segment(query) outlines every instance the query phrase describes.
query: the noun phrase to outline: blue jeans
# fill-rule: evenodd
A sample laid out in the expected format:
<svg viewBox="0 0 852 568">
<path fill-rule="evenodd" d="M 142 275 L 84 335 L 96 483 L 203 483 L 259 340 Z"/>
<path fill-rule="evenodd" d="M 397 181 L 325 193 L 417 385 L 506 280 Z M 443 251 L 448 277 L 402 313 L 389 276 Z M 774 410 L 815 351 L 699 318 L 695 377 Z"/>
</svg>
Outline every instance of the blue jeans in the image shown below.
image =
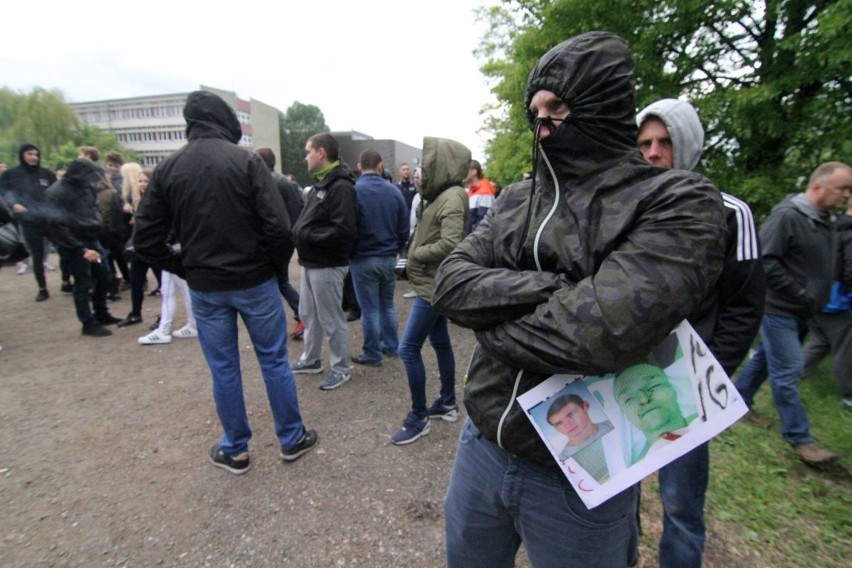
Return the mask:
<svg viewBox="0 0 852 568">
<path fill-rule="evenodd" d="M 661 568 L 701 568 L 706 530 L 704 519 L 704 507 L 709 475 L 709 445 L 705 443 L 660 469 L 659 474 L 660 493 L 663 506 L 663 532 L 659 547 L 659 562 Z"/>
<path fill-rule="evenodd" d="M 533 567 L 619 568 L 634 565 L 638 559 L 638 532 L 635 512 L 638 505 L 638 487 L 633 486 L 592 510 L 588 510 L 558 467 L 547 468 L 510 454 L 484 438 L 469 418 L 463 424 L 444 507 L 448 568 L 501 568 L 514 566 L 517 551 L 522 541 Z"/>
<path fill-rule="evenodd" d="M 251 339 L 262 373 L 281 449 L 292 449 L 304 433 L 293 373 L 288 362 L 286 344 L 286 319 L 275 278 L 264 283 L 248 289 L 217 292 L 190 291 L 201 347 L 211 372 L 216 409 L 224 432 L 220 440 L 220 447 L 226 455 L 238 455 L 248 450 L 248 443 L 252 435 L 246 413 L 241 376 L 237 321 L 237 314 L 241 316 Z"/>
<path fill-rule="evenodd" d="M 449 406 L 455 405 L 455 361 L 448 331 L 447 318 L 439 313 L 427 302 L 417 295 L 414 299 L 399 348 L 400 357 L 405 367 L 412 399 L 412 411 L 420 418 L 427 416 L 426 381 L 426 373 L 421 352 L 427 336 L 435 352 L 439 370 L 441 385 L 440 393 L 442 404 Z"/>
<path fill-rule="evenodd" d="M 397 356 L 399 347 L 398 330 L 398 318 L 394 303 L 396 257 L 386 256 L 352 258 L 350 265 L 350 271 L 358 302 L 361 308 L 361 323 L 364 341 L 362 356 L 365 360 L 374 362 L 382 360 L 382 352 Z"/>
<path fill-rule="evenodd" d="M 764 359 L 772 390 L 773 400 L 781 418 L 782 435 L 791 445 L 796 446 L 815 441 L 809 431 L 809 421 L 798 391 L 798 384 L 804 373 L 804 357 L 800 339 L 805 329 L 805 324 L 796 318 L 772 314 L 764 314 L 760 330 L 761 344 L 756 352 L 736 381 L 735 385 L 749 407 L 752 403 L 757 392 L 765 377 L 762 363 Z"/>
</svg>

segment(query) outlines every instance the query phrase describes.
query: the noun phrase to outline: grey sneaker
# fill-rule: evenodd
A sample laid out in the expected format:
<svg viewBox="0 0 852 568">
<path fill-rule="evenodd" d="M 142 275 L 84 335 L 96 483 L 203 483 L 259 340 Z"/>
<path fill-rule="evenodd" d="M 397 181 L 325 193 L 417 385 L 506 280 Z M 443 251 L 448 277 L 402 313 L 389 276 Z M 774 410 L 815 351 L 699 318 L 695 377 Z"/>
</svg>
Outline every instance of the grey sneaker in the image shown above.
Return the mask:
<svg viewBox="0 0 852 568">
<path fill-rule="evenodd" d="M 300 457 L 314 448 L 318 442 L 318 434 L 313 430 L 305 430 L 304 434 L 297 444 L 288 450 L 281 449 L 281 457 L 284 462 L 292 462 L 296 460 Z"/>
<path fill-rule="evenodd" d="M 291 368 L 294 374 L 320 374 L 323 370 L 322 363 L 318 360 L 312 363 L 307 363 L 303 361 L 299 360 L 292 364 Z"/>
<path fill-rule="evenodd" d="M 459 416 L 458 405 L 443 405 L 441 400 L 439 397 L 427 410 L 427 415 L 431 418 L 440 418 L 446 421 L 455 422 Z"/>
<path fill-rule="evenodd" d="M 320 390 L 333 390 L 341 386 L 351 378 L 351 372 L 342 373 L 335 371 L 331 371 L 321 382 L 319 386 Z"/>
</svg>

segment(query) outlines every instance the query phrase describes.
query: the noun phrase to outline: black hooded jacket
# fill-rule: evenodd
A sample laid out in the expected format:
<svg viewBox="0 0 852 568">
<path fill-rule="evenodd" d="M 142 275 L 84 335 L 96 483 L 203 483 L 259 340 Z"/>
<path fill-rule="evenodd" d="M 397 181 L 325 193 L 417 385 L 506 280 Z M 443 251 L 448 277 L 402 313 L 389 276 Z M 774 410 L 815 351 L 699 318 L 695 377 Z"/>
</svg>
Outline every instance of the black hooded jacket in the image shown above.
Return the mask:
<svg viewBox="0 0 852 568">
<path fill-rule="evenodd" d="M 44 218 L 47 222 L 50 238 L 59 246 L 69 250 L 74 254 L 82 255 L 85 248 L 98 238 L 101 231 L 102 220 L 97 201 L 97 192 L 104 182 L 103 170 L 96 163 L 80 157 L 70 164 L 63 179 L 50 186 L 46 193 Z"/>
<path fill-rule="evenodd" d="M 283 202 L 267 166 L 258 155 L 236 145 L 243 133 L 235 113 L 220 97 L 208 92 L 196 91 L 189 95 L 184 110 L 187 127 L 188 144 L 170 156 L 156 167 L 135 219 L 134 247 L 137 255 L 164 270 L 185 276 L 190 288 L 201 291 L 221 291 L 245 289 L 255 286 L 274 276 L 286 276 L 285 253 L 291 243 L 289 219 Z M 179 253 L 174 252 L 167 244 L 171 229 L 182 247 Z"/>
<path fill-rule="evenodd" d="M 478 344 L 470 360 L 465 386 L 465 407 L 483 436 L 514 454 L 548 466 L 556 464 L 516 399 L 555 373 L 601 374 L 615 372 L 644 360 L 652 349 L 697 307 L 714 285 L 721 268 L 726 234 L 721 193 L 705 178 L 695 173 L 655 168 L 644 161 L 636 145 L 633 65 L 624 40 L 605 32 L 591 32 L 563 42 L 543 56 L 528 80 L 526 107 L 536 92 L 549 89 L 567 103 L 571 116 L 541 142 L 537 179 L 507 187 L 474 233 L 470 234 L 437 269 L 433 307 L 458 324 L 475 330 Z"/>
<path fill-rule="evenodd" d="M 19 149 L 18 155 L 20 165 L 6 170 L 0 177 L 0 193 L 10 206 L 17 204 L 27 208 L 27 212 L 18 216 L 23 223 L 32 224 L 37 224 L 44 221 L 44 210 L 45 192 L 56 180 L 55 174 L 50 170 L 39 165 L 31 166 L 26 163 L 23 156 L 24 152 L 32 149 L 39 150 L 37 146 L 31 143 L 22 143 Z"/>
</svg>

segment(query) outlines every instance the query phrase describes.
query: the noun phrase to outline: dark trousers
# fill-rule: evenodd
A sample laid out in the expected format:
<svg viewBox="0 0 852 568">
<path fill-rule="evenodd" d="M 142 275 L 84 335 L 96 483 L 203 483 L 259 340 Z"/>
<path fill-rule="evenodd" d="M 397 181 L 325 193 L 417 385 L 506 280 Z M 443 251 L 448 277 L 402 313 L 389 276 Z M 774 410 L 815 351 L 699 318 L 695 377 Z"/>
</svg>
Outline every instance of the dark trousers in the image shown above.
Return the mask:
<svg viewBox="0 0 852 568">
<path fill-rule="evenodd" d="M 21 226 L 26 245 L 30 252 L 30 264 L 32 268 L 35 279 L 40 289 L 46 289 L 46 283 L 44 267 L 45 255 L 45 249 L 44 245 L 46 234 L 46 230 L 41 226 L 22 222 Z"/>
<path fill-rule="evenodd" d="M 95 323 L 96 319 L 107 315 L 108 311 L 106 303 L 106 297 L 109 278 L 109 272 L 103 261 L 93 263 L 88 261 L 81 254 L 66 250 L 62 253 L 68 258 L 70 270 L 74 280 L 74 300 L 77 317 L 83 325 Z M 97 242 L 88 242 L 85 246 L 90 249 L 99 251 L 103 254 Z M 90 287 L 92 291 L 90 307 Z"/>
<path fill-rule="evenodd" d="M 132 308 L 130 313 L 140 316 L 144 297 L 144 289 L 147 273 L 149 269 L 153 270 L 159 286 L 161 271 L 155 269 L 145 262 L 135 257 L 131 264 L 130 273 L 131 295 Z"/>
<path fill-rule="evenodd" d="M 130 274 L 128 265 L 124 256 L 125 243 L 126 241 L 123 237 L 115 233 L 108 233 L 100 236 L 100 242 L 109 254 L 109 260 L 108 265 L 113 279 L 117 279 L 119 273 L 126 283 L 130 281 Z"/>
</svg>

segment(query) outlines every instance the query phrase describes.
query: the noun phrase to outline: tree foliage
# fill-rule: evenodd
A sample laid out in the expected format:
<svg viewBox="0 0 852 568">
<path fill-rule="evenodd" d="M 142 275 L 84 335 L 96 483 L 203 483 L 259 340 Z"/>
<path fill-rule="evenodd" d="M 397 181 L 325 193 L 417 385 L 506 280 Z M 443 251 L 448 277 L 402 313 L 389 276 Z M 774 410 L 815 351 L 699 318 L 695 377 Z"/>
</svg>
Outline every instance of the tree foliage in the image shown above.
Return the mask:
<svg viewBox="0 0 852 568">
<path fill-rule="evenodd" d="M 0 159 L 6 162 L 7 166 L 18 165 L 18 148 L 23 141 L 31 142 L 40 148 L 42 165 L 56 169 L 77 157 L 77 149 L 83 145 L 96 146 L 102 154 L 114 150 L 121 151 L 126 162 L 137 159 L 135 153 L 121 147 L 114 135 L 105 133 L 96 128 L 80 123 L 70 106 L 66 103 L 62 91 L 37 87 L 29 92 L 18 92 L 3 86 L 0 90 Z"/>
<path fill-rule="evenodd" d="M 314 134 L 322 132 L 329 132 L 329 128 L 326 124 L 322 111 L 316 106 L 295 101 L 285 112 L 279 114 L 280 134 L 282 150 L 281 165 L 283 171 L 294 175 L 302 186 L 313 184 L 313 179 L 307 169 L 304 160 L 304 149 L 307 139 Z"/>
<path fill-rule="evenodd" d="M 503 182 L 516 180 L 529 167 L 531 136 L 524 116 L 523 95 L 528 73 L 546 50 L 567 38 L 589 30 L 602 29 L 619 34 L 630 44 L 637 70 L 637 103 L 640 108 L 662 97 L 687 97 L 697 107 L 706 131 L 706 143 L 700 169 L 725 190 L 746 198 L 761 215 L 785 194 L 792 191 L 820 163 L 829 159 L 849 162 L 852 146 L 848 134 L 852 116 L 852 44 L 848 30 L 852 28 L 852 0 L 717 0 L 609 0 L 511 0 L 479 14 L 489 22 L 490 32 L 482 41 L 483 73 L 491 79 L 502 113 L 491 113 L 487 123 L 494 134 L 487 147 L 490 174 Z"/>
</svg>

